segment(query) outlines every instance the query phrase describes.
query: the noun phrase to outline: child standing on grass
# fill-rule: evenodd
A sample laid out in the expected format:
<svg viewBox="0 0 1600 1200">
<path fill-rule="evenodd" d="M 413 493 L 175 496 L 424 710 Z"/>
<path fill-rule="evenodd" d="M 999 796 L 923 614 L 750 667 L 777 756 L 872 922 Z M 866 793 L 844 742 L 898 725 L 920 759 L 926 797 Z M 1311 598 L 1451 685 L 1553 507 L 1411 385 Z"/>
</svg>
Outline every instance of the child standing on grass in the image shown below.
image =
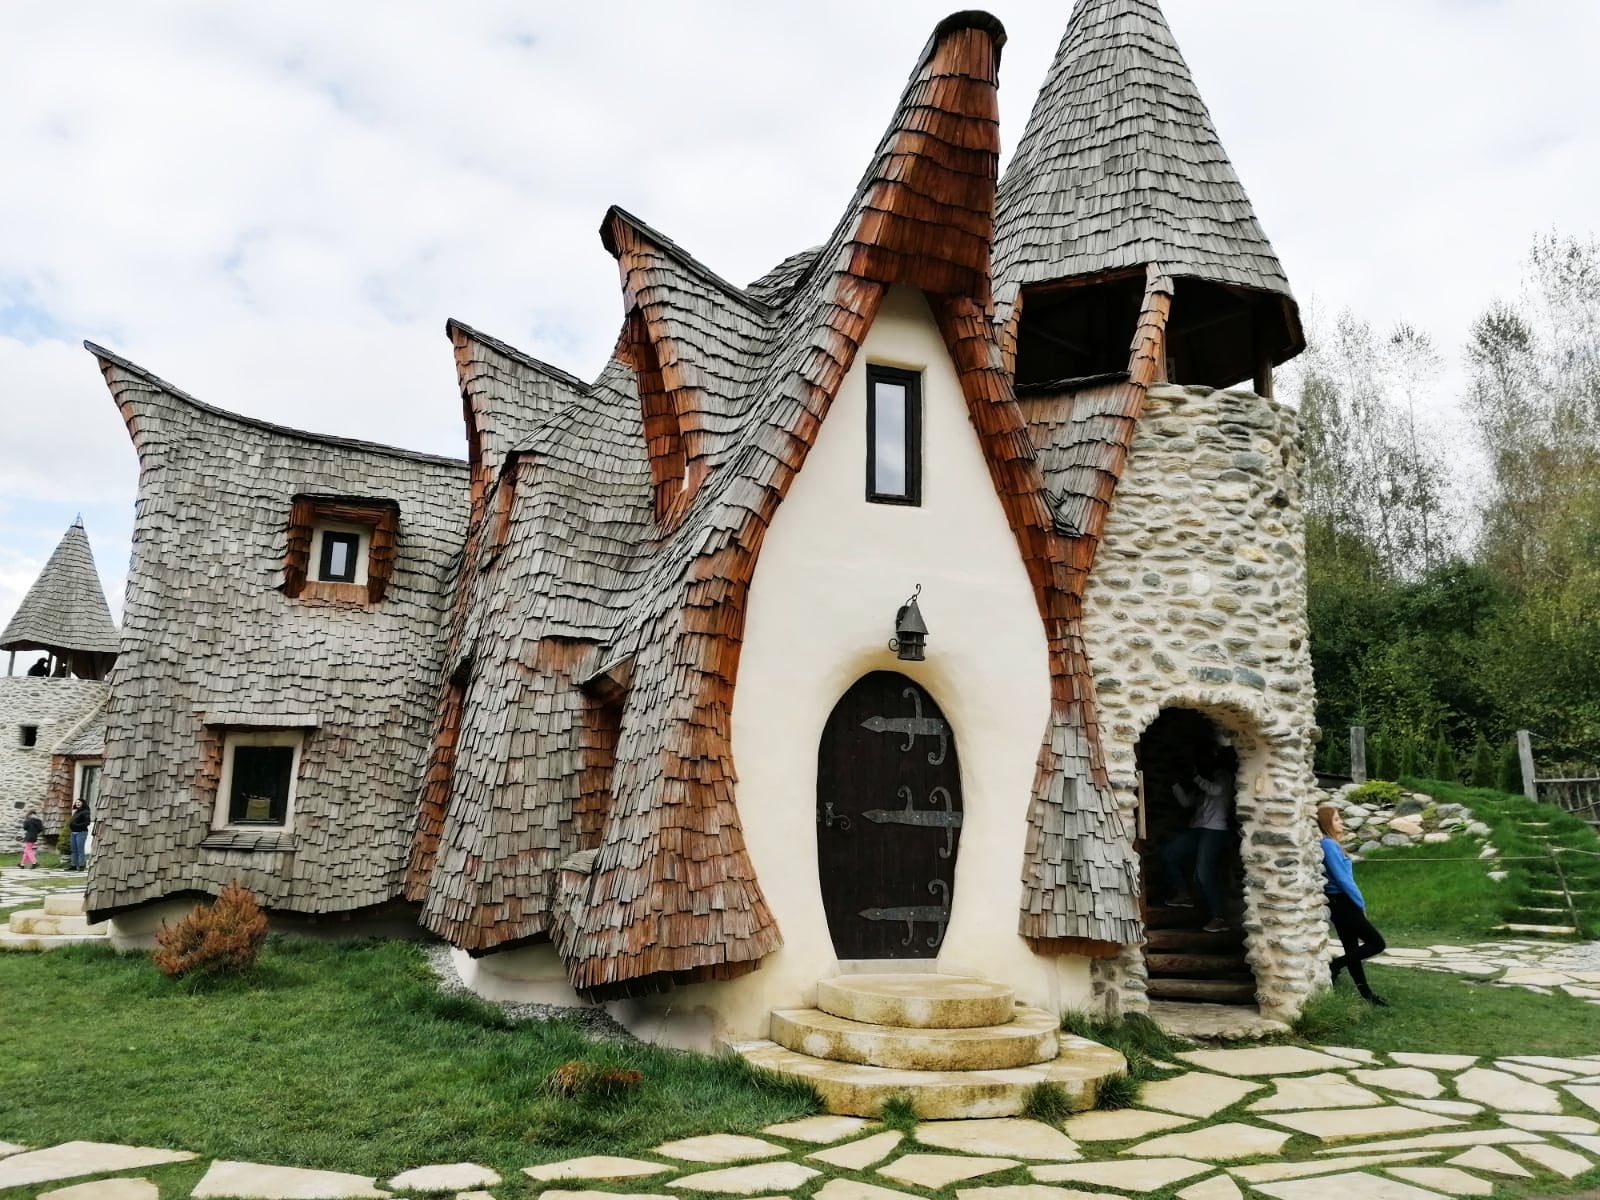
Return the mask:
<svg viewBox="0 0 1600 1200">
<path fill-rule="evenodd" d="M 1386 941 L 1366 917 L 1364 898 L 1354 880 L 1351 862 L 1338 841 L 1344 830 L 1340 812 L 1329 804 L 1318 808 L 1317 818 L 1322 834 L 1321 842 L 1325 874 L 1324 891 L 1328 898 L 1331 920 L 1345 952 L 1331 961 L 1332 982 L 1336 985 L 1340 972 L 1347 969 L 1361 996 L 1374 1006 L 1387 1007 L 1387 1002 L 1373 992 L 1368 983 L 1363 964 L 1365 960 L 1382 953 L 1386 947 Z"/>
<path fill-rule="evenodd" d="M 25 867 L 37 868 L 37 842 L 43 831 L 43 822 L 34 811 L 30 810 L 26 815 L 23 822 L 23 845 L 20 866 Z"/>
</svg>

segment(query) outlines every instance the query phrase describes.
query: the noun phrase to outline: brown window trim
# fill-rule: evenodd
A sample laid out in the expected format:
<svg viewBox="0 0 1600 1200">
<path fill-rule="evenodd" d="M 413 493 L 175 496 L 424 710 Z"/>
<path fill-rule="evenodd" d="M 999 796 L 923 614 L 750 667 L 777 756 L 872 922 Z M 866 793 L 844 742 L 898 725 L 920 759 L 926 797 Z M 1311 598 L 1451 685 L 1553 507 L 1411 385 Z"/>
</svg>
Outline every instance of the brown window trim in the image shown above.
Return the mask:
<svg viewBox="0 0 1600 1200">
<path fill-rule="evenodd" d="M 291 598 L 323 599 L 375 605 L 383 600 L 393 570 L 399 514 L 399 504 L 391 500 L 303 495 L 296 495 L 292 501 L 284 569 L 283 591 Z M 368 552 L 366 584 L 323 582 L 308 579 L 313 528 L 322 522 L 360 524 L 373 530 Z"/>
<path fill-rule="evenodd" d="M 867 367 L 866 498 L 867 502 L 914 507 L 921 506 L 922 464 L 922 412 L 921 373 L 869 363 Z M 876 492 L 876 419 L 877 385 L 880 381 L 904 386 L 906 397 L 905 430 L 906 493 L 902 495 Z"/>
</svg>

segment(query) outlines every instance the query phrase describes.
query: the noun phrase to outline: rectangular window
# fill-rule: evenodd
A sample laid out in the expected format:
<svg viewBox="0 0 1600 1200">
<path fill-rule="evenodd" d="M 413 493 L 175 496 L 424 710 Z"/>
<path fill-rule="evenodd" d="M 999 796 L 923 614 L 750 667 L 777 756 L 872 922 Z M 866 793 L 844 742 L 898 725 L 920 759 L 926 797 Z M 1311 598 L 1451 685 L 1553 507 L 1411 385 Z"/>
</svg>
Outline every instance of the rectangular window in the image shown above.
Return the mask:
<svg viewBox="0 0 1600 1200">
<path fill-rule="evenodd" d="M 921 496 L 921 414 L 920 377 L 917 373 L 869 364 L 867 370 L 868 392 L 867 419 L 867 498 L 869 502 L 919 505 Z"/>
<path fill-rule="evenodd" d="M 300 731 L 274 730 L 236 730 L 225 733 L 214 824 L 216 828 L 267 827 L 286 829 L 292 825 L 300 752 L 305 735 Z"/>
<path fill-rule="evenodd" d="M 320 531 L 321 548 L 318 578 L 320 582 L 356 582 L 361 538 L 356 532 L 341 532 L 325 529 Z"/>
<path fill-rule="evenodd" d="M 97 763 L 81 763 L 79 769 L 79 784 L 77 797 L 92 808 L 98 799 L 99 782 L 101 770 L 101 765 Z"/>
<path fill-rule="evenodd" d="M 37 745 L 38 735 L 38 725 L 21 725 L 19 729 L 19 745 L 24 748 L 32 748 Z"/>
</svg>

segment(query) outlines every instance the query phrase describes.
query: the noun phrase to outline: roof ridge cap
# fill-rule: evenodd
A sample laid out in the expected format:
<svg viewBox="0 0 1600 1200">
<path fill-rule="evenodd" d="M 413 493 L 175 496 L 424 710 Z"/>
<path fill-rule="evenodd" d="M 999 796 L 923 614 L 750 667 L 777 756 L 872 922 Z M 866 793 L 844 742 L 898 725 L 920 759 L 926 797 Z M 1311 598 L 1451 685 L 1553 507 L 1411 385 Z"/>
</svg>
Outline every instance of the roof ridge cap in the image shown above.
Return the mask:
<svg viewBox="0 0 1600 1200">
<path fill-rule="evenodd" d="M 743 288 L 718 274 L 680 245 L 635 215 L 618 205 L 613 205 L 608 208 L 600 229 L 602 242 L 608 253 L 617 254 L 610 228 L 613 220 L 620 220 L 652 242 L 660 251 L 734 299 L 750 308 L 763 319 L 769 319 L 775 310 L 773 306 L 751 295 Z"/>
</svg>

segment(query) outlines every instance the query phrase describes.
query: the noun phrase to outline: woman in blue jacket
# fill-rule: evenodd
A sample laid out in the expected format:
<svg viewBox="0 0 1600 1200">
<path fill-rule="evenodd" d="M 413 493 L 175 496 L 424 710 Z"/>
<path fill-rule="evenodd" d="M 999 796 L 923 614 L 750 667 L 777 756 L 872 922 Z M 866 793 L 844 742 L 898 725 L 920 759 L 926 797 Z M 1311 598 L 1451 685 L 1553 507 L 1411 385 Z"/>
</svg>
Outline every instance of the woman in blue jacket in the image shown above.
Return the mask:
<svg viewBox="0 0 1600 1200">
<path fill-rule="evenodd" d="M 1362 962 L 1385 951 L 1386 941 L 1366 916 L 1364 899 L 1354 880 L 1351 862 L 1337 840 L 1344 832 L 1340 812 L 1330 805 L 1317 809 L 1317 820 L 1322 833 L 1321 843 L 1325 875 L 1324 891 L 1327 896 L 1331 918 L 1344 952 L 1331 961 L 1332 980 L 1336 985 L 1340 972 L 1347 969 L 1361 996 L 1375 1006 L 1386 1007 L 1387 1003 L 1370 989 Z"/>
</svg>

